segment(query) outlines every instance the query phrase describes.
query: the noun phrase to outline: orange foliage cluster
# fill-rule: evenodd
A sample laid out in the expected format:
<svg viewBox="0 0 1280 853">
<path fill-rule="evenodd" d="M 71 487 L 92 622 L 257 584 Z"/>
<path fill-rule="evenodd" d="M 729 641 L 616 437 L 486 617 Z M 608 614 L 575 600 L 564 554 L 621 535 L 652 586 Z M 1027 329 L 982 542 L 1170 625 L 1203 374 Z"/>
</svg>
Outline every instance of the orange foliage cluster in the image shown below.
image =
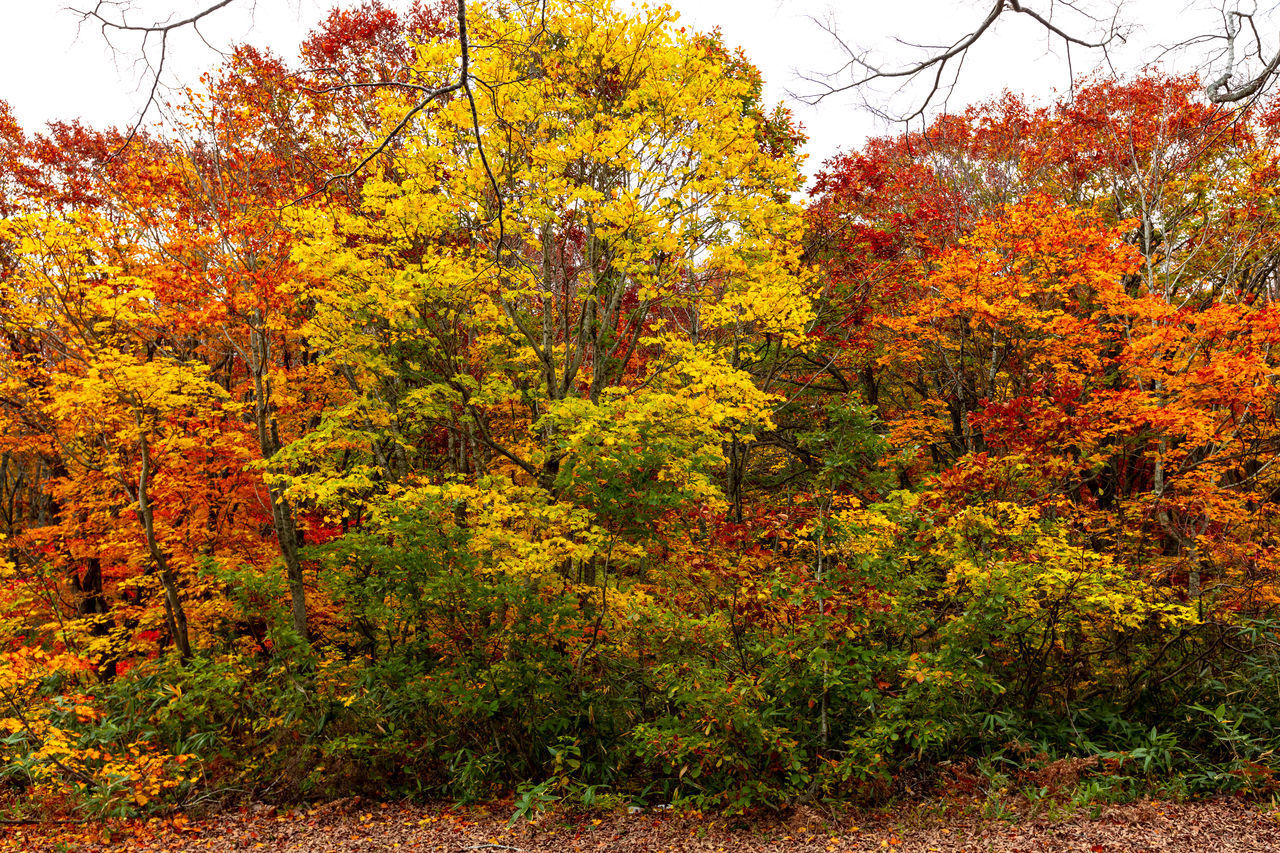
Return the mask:
<svg viewBox="0 0 1280 853">
<path fill-rule="evenodd" d="M 1277 256 L 1276 153 L 1268 110 L 1229 111 L 1203 103 L 1196 80 L 1156 76 L 1084 84 L 1072 99 L 1034 109 L 1012 95 L 937 122 L 924 132 L 878 141 L 826 164 L 811 206 L 814 260 L 827 269 L 831 308 L 824 331 L 841 377 L 860 377 L 860 391 L 877 406 L 912 482 L 929 483 L 940 509 L 993 498 L 1036 506 L 1065 520 L 1087 540 L 1198 602 L 1212 584 L 1217 608 L 1267 610 L 1275 600 L 1277 398 Z"/>
</svg>

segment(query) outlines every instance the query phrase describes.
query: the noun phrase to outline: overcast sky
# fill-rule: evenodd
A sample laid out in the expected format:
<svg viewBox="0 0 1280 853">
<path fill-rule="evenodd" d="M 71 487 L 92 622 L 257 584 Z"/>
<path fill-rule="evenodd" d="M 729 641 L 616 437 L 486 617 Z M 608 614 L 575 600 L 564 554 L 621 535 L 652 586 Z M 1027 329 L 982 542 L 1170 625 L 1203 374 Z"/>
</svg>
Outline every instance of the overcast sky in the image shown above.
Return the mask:
<svg viewBox="0 0 1280 853">
<path fill-rule="evenodd" d="M 865 138 L 897 129 L 863 109 L 858 96 L 833 96 L 815 108 L 794 99 L 789 93 L 814 93 L 818 87 L 802 78 L 838 69 L 844 59 L 834 40 L 816 21 L 833 22 L 847 43 L 874 47 L 887 64 L 906 62 L 915 54 L 892 40 L 895 36 L 917 44 L 949 42 L 981 20 L 991 0 L 673 0 L 684 21 L 699 29 L 721 28 L 729 44 L 741 45 L 764 73 L 770 100 L 788 102 L 809 133 L 810 170 L 837 150 L 855 147 Z M 77 118 L 96 125 L 127 124 L 146 98 L 144 69 L 136 65 L 137 42 L 122 39 L 114 56 L 99 31 L 64 9 L 78 0 L 0 0 L 5 13 L 0 33 L 0 95 L 29 130 L 51 120 Z M 947 106 L 954 110 L 1010 89 L 1043 100 L 1069 88 L 1068 65 L 1060 46 L 1046 42 L 1044 31 L 1022 16 L 1010 16 L 966 62 L 960 84 Z M 334 4 L 332 0 L 237 0 L 210 20 L 205 33 L 210 44 L 221 47 L 245 39 L 289 58 L 305 32 Z M 1153 56 L 1159 43 L 1215 28 L 1215 17 L 1194 11 L 1211 0 L 1147 0 L 1128 0 L 1123 9 L 1128 19 L 1145 24 L 1113 58 L 1119 69 L 1131 69 Z M 171 82 L 193 82 L 218 56 L 186 32 L 171 44 Z M 139 17 L 176 9 L 178 15 L 209 0 L 133 0 Z M 900 112 L 916 104 L 910 93 L 879 92 L 868 96 L 880 107 Z M 1071 56 L 1077 73 L 1091 69 L 1098 58 L 1078 50 Z M 1060 14 L 1057 22 L 1084 30 L 1085 23 Z M 1099 9 L 1109 0 L 1092 0 Z"/>
</svg>

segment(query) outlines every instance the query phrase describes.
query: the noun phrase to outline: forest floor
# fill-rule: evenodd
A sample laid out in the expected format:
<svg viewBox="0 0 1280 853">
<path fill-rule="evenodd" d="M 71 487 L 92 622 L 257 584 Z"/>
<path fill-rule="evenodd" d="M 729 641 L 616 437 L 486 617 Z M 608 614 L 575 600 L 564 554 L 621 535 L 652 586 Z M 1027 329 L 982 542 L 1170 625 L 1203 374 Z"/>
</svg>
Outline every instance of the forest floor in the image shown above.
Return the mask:
<svg viewBox="0 0 1280 853">
<path fill-rule="evenodd" d="M 445 853 L 805 853 L 877 851 L 933 853 L 975 852 L 1194 853 L 1213 851 L 1280 851 L 1280 814 L 1272 807 L 1227 800 L 1190 803 L 1140 802 L 1066 816 L 982 818 L 976 809 L 919 807 L 852 814 L 836 818 L 801 808 L 785 818 L 741 819 L 661 812 L 545 815 L 507 829 L 508 810 L 431 808 L 396 804 L 366 804 L 357 798 L 312 808 L 279 811 L 262 806 L 196 820 L 182 816 L 146 821 L 5 826 L 0 834 L 0 851 L 30 853 L 121 851 L 184 853 L 191 851 L 296 851 L 300 853 L 381 853 L 385 851 L 439 851 Z"/>
</svg>

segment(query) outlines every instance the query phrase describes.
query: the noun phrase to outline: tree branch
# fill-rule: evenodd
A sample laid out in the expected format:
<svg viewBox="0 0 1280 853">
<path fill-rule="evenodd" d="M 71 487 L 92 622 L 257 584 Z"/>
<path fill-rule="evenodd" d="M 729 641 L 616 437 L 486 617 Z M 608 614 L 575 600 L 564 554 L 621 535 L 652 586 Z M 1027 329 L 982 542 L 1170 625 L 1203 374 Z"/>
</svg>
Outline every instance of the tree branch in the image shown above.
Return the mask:
<svg viewBox="0 0 1280 853">
<path fill-rule="evenodd" d="M 902 121 L 910 121 L 923 115 L 942 93 L 951 91 L 958 81 L 961 68 L 970 51 L 991 34 L 998 21 L 1011 15 L 1024 15 L 1068 49 L 1075 47 L 1105 52 L 1112 43 L 1125 40 L 1125 34 L 1119 23 L 1118 8 L 1098 34 L 1090 36 L 1072 32 L 1054 22 L 1052 15 L 1024 5 L 1024 0 L 994 0 L 983 18 L 968 32 L 946 45 L 929 47 L 897 39 L 899 44 L 927 50 L 924 59 L 896 67 L 888 67 L 872 61 L 870 51 L 849 44 L 839 36 L 834 22 L 815 22 L 831 37 L 849 59 L 833 73 L 802 77 L 806 81 L 823 87 L 817 93 L 797 96 L 808 104 L 815 105 L 834 95 L 861 89 L 880 81 L 900 81 L 904 86 L 916 79 L 927 80 L 927 90 L 917 106 L 906 115 L 889 116 L 878 110 L 880 115 Z M 1050 8 L 1063 4 L 1096 23 L 1100 20 L 1071 4 L 1051 1 Z M 945 82 L 949 71 L 951 75 L 950 82 Z"/>
<path fill-rule="evenodd" d="M 80 27 L 87 23 L 95 23 L 107 44 L 114 49 L 111 32 L 141 34 L 140 59 L 150 72 L 151 79 L 146 99 L 119 146 L 108 159 L 116 158 L 136 137 L 146 117 L 156 105 L 162 77 L 168 57 L 169 38 L 174 32 L 189 27 L 204 39 L 199 30 L 200 22 L 237 0 L 211 0 L 208 4 L 182 19 L 140 24 L 131 23 L 124 13 L 128 6 L 114 0 L 99 0 L 89 9 L 70 7 L 70 11 L 80 16 Z M 159 54 L 153 65 L 146 49 L 154 36 L 159 40 Z M 116 10 L 118 17 L 109 17 L 109 10 Z"/>
<path fill-rule="evenodd" d="M 1211 102 L 1220 104 L 1237 103 L 1248 100 L 1259 94 L 1271 83 L 1280 67 L 1280 50 L 1269 60 L 1259 72 L 1240 85 L 1232 86 L 1231 81 L 1237 70 L 1236 40 L 1246 19 L 1254 34 L 1256 55 L 1261 56 L 1261 40 L 1251 14 L 1233 11 L 1225 14 L 1223 38 L 1226 42 L 1226 67 L 1223 73 L 1210 81 L 1205 88 L 1205 94 Z"/>
</svg>

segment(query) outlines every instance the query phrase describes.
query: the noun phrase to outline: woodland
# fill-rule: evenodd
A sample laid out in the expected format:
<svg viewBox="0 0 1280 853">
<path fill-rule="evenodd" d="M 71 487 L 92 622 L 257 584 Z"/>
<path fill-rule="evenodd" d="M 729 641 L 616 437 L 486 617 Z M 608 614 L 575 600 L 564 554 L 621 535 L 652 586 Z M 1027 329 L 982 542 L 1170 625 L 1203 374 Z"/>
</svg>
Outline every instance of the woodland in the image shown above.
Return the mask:
<svg viewBox="0 0 1280 853">
<path fill-rule="evenodd" d="M 0 811 L 8 815 L 139 816 L 246 798 L 283 803 L 353 796 L 512 802 L 518 816 L 550 807 L 672 804 L 725 812 L 918 796 L 975 778 L 997 790 L 1037 778 L 1027 796 L 1272 795 L 1280 781 L 1280 99 L 1215 102 L 1202 80 L 1160 72 L 1082 80 L 1056 103 L 1030 103 L 1012 93 L 832 157 L 806 188 L 803 131 L 785 109 L 764 102 L 759 71 L 717 35 L 683 28 L 670 10 L 562 0 L 535 4 L 470 4 L 462 33 L 451 6 L 395 11 L 376 2 L 332 12 L 289 60 L 245 45 L 174 100 L 167 128 L 97 130 L 72 121 L 29 132 L 0 103 Z"/>
</svg>

